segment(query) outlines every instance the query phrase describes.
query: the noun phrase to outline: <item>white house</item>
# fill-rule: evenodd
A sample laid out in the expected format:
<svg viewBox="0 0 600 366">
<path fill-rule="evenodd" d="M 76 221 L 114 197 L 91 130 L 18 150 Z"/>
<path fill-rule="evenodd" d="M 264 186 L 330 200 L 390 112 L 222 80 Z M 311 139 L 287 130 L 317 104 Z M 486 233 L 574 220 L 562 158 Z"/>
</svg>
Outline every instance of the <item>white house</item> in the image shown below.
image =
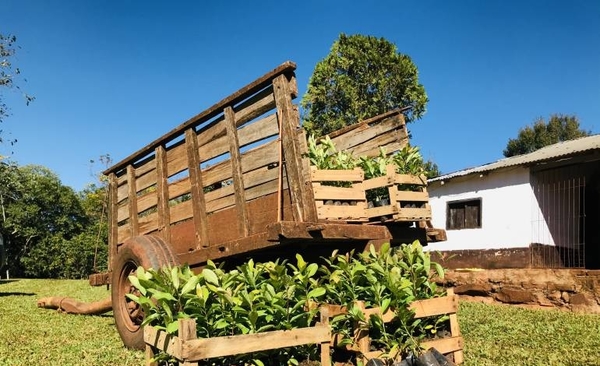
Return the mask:
<svg viewBox="0 0 600 366">
<path fill-rule="evenodd" d="M 433 219 L 433 226 L 446 229 L 447 241 L 429 244 L 428 249 L 445 252 L 467 253 L 474 258 L 486 253 L 488 262 L 504 252 L 518 253 L 521 258 L 510 258 L 533 267 L 550 266 L 600 268 L 600 250 L 595 249 L 600 245 L 600 134 L 545 147 L 532 153 L 503 159 L 492 163 L 444 175 L 430 180 L 428 188 Z"/>
</svg>

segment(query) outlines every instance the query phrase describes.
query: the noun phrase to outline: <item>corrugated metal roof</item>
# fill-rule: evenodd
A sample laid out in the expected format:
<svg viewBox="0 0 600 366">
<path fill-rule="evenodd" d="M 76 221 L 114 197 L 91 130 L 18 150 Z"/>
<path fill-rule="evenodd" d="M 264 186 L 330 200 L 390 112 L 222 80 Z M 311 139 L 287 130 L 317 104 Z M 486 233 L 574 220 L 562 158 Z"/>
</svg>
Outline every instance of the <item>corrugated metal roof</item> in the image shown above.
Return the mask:
<svg viewBox="0 0 600 366">
<path fill-rule="evenodd" d="M 464 176 L 477 173 L 481 173 L 508 167 L 526 165 L 573 155 L 584 152 L 594 150 L 600 150 L 600 134 L 563 142 L 544 147 L 531 153 L 506 158 L 487 164 L 476 167 L 466 169 L 443 175 L 429 180 L 431 182 L 450 179 L 455 177 Z"/>
</svg>

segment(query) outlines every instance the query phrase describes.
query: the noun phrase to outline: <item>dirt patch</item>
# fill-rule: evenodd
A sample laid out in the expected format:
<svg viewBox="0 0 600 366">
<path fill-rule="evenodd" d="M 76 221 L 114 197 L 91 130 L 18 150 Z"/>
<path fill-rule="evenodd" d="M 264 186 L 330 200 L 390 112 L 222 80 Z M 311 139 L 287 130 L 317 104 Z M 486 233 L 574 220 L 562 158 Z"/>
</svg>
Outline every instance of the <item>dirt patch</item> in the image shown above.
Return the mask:
<svg viewBox="0 0 600 366">
<path fill-rule="evenodd" d="M 439 283 L 454 288 L 456 293 L 464 300 L 511 304 L 531 308 L 556 308 L 578 312 L 595 313 L 600 314 L 600 270 L 544 269 L 466 269 L 464 270 L 447 270 L 445 279 Z"/>
</svg>

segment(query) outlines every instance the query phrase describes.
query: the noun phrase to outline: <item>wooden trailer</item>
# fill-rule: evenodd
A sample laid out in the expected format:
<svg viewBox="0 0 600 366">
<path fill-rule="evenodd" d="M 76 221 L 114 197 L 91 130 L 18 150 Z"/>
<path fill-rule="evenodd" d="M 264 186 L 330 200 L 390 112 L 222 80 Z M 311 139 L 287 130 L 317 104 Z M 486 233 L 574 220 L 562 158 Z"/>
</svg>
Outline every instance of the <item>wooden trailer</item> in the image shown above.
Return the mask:
<svg viewBox="0 0 600 366">
<path fill-rule="evenodd" d="M 287 62 L 278 67 L 162 136 L 105 171 L 109 181 L 109 273 L 92 277 L 90 281 L 96 285 L 110 282 L 115 323 L 125 345 L 134 348 L 144 348 L 143 333 L 140 327 L 143 314 L 125 295 L 133 290 L 126 277 L 140 265 L 147 268 L 186 263 L 198 271 L 209 260 L 236 263 L 250 256 L 256 259 L 270 259 L 300 252 L 307 257 L 331 254 L 332 249 L 362 249 L 370 243 L 444 240 L 444 231 L 427 227 L 430 214 L 424 181 L 410 176 L 411 182 L 421 184 L 420 194 L 412 195 L 411 200 L 421 200 L 420 209 L 402 207 L 399 195 L 388 208 L 369 208 L 365 198 L 365 189 L 374 186 L 357 172 L 340 171 L 332 172 L 311 170 L 307 156 L 307 140 L 299 121 L 298 107 L 291 102 L 297 95 L 295 63 Z M 381 145 L 393 152 L 409 142 L 402 111 L 393 111 L 331 134 L 339 149 L 353 150 L 356 155 L 377 154 Z M 353 180 L 351 191 L 320 185 L 325 180 Z M 408 179 L 393 174 L 377 183 L 395 192 L 397 180 Z M 337 199 L 354 201 L 347 205 L 327 205 Z"/>
</svg>

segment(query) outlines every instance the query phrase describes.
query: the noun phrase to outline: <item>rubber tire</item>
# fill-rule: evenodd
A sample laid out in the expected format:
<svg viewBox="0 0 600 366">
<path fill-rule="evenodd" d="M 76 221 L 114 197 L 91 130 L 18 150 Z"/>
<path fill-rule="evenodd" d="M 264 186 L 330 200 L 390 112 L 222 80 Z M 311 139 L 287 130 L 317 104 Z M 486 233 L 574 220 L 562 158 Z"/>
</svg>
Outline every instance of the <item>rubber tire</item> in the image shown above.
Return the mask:
<svg viewBox="0 0 600 366">
<path fill-rule="evenodd" d="M 138 321 L 133 321 L 129 315 L 128 306 L 128 300 L 124 295 L 130 292 L 131 286 L 128 276 L 140 266 L 146 269 L 158 269 L 167 265 L 177 265 L 179 264 L 169 245 L 159 237 L 151 235 L 146 235 L 134 237 L 129 239 L 119 248 L 112 266 L 111 283 L 111 294 L 114 320 L 119 334 L 126 348 L 142 350 L 146 347 L 143 338 L 143 330 Z"/>
</svg>

